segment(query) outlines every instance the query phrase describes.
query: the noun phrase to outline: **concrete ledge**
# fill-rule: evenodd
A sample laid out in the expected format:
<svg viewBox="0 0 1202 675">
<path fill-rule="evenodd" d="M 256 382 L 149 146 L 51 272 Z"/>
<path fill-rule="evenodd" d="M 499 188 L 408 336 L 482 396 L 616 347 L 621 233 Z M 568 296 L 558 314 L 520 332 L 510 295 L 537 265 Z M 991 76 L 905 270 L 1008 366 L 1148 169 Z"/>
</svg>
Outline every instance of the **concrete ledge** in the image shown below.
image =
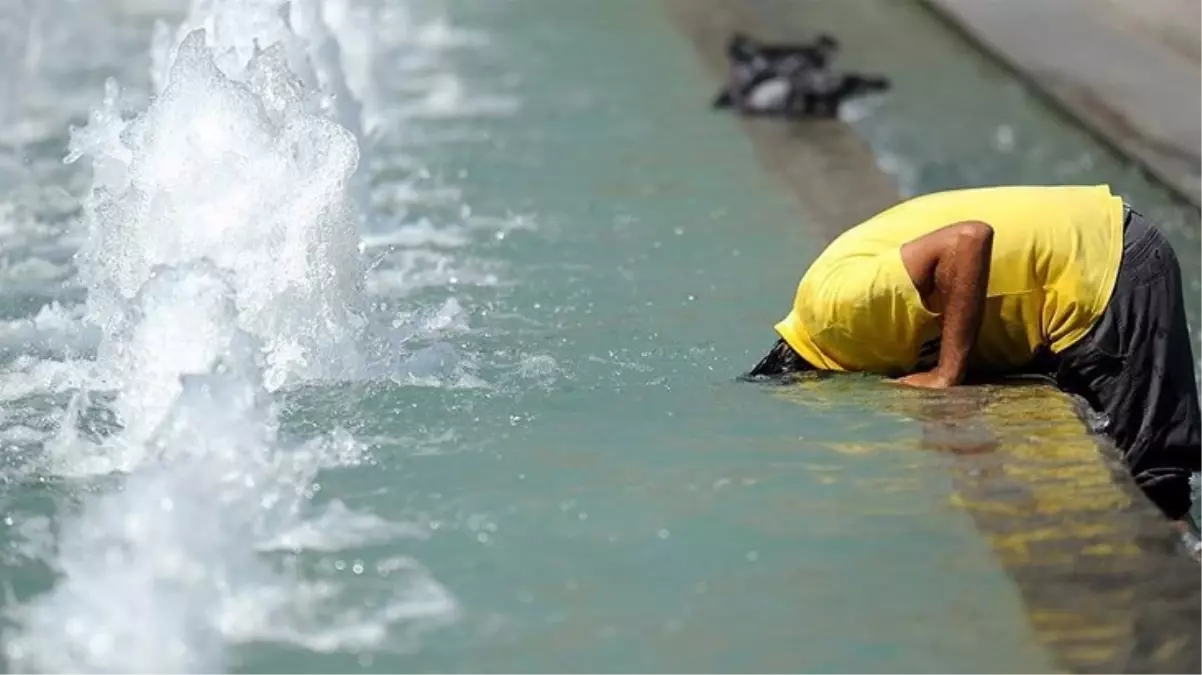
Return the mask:
<svg viewBox="0 0 1202 675">
<path fill-rule="evenodd" d="M 1202 144 L 1202 72 L 1199 65 L 1197 30 L 1199 10 L 1198 0 L 1160 0 L 1148 3 L 1125 0 L 923 0 L 925 5 L 1109 145 L 1138 164 L 1196 208 L 1202 200 L 1200 148 Z"/>
</svg>

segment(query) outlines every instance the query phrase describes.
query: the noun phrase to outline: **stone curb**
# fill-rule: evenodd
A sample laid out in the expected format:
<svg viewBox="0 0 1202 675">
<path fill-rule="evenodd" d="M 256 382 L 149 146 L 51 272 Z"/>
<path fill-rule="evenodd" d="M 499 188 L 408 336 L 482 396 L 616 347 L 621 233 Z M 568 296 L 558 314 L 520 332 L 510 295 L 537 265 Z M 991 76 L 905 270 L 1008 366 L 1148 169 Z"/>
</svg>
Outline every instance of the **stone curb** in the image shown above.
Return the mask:
<svg viewBox="0 0 1202 675">
<path fill-rule="evenodd" d="M 922 4 L 977 48 L 994 58 L 1038 94 L 1096 136 L 1102 143 L 1135 163 L 1196 208 L 1202 203 L 1199 150 L 1202 121 L 1202 79 L 1196 64 L 1178 50 L 1155 40 L 1152 34 L 1133 25 L 1118 12 L 1095 0 L 921 0 Z"/>
</svg>

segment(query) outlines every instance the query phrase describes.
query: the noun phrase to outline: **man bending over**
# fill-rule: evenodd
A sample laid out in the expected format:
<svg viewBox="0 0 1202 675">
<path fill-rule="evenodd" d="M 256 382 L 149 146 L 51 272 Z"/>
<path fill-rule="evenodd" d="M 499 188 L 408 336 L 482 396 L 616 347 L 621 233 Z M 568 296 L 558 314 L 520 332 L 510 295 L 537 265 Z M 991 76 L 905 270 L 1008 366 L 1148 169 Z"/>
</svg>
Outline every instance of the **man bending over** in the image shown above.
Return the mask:
<svg viewBox="0 0 1202 675">
<path fill-rule="evenodd" d="M 1140 488 L 1184 532 L 1191 501 L 1189 480 L 1202 458 L 1199 403 L 1179 265 L 1173 249 L 1158 230 L 1104 186 L 1012 187 L 957 190 L 920 196 L 893 207 L 843 233 L 814 262 L 799 283 L 791 313 L 775 327 L 781 339 L 749 375 L 777 375 L 810 369 L 880 373 L 912 386 L 938 389 L 957 386 L 970 376 L 1049 373 L 1062 390 L 1081 397 L 1106 418 L 1105 432 L 1112 438 Z"/>
</svg>

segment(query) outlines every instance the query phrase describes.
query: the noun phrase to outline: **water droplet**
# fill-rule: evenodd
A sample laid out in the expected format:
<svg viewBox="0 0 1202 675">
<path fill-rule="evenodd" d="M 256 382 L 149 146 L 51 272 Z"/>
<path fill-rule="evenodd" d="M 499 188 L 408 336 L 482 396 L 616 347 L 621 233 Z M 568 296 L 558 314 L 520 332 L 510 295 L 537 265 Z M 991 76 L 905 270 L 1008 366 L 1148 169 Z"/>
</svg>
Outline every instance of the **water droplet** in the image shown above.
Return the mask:
<svg viewBox="0 0 1202 675">
<path fill-rule="evenodd" d="M 346 567 L 346 561 L 339 559 L 334 564 L 334 568 L 338 571 L 343 571 Z"/>
<path fill-rule="evenodd" d="M 657 536 L 661 539 L 668 539 L 670 536 L 670 531 L 666 528 L 662 528 L 657 532 Z"/>
<path fill-rule="evenodd" d="M 356 560 L 352 566 L 352 570 L 353 574 L 357 575 L 361 575 L 364 570 L 364 566 L 362 561 Z"/>
<path fill-rule="evenodd" d="M 756 562 L 759 556 L 758 552 L 753 550 L 748 552 L 745 557 L 750 562 Z"/>
<path fill-rule="evenodd" d="M 93 635 L 89 638 L 87 643 L 90 654 L 94 657 L 102 659 L 111 652 L 112 644 L 112 639 L 110 635 L 106 633 L 98 633 Z"/>
<path fill-rule="evenodd" d="M 1015 146 L 1015 132 L 1014 128 L 1008 125 L 1000 125 L 995 129 L 994 146 L 998 151 L 1006 153 L 1011 152 Z"/>
<path fill-rule="evenodd" d="M 171 650 L 174 656 L 178 657 L 182 657 L 188 653 L 189 648 L 182 639 L 176 638 L 171 639 Z"/>
<path fill-rule="evenodd" d="M 490 538 L 488 534 L 483 532 L 479 532 L 476 537 L 479 542 L 483 544 L 488 542 Z"/>
</svg>

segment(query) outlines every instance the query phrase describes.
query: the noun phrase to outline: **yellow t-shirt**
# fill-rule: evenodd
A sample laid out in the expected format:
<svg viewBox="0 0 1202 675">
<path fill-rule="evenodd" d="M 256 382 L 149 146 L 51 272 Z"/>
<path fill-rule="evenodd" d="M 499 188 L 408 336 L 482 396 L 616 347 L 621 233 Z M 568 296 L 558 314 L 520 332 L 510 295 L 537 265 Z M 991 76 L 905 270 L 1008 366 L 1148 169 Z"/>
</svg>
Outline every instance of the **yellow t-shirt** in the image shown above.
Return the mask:
<svg viewBox="0 0 1202 675">
<path fill-rule="evenodd" d="M 1084 336 L 1104 311 L 1116 279 L 1122 251 L 1123 202 L 1105 186 L 1019 186 L 956 190 L 925 195 L 901 203 L 843 233 L 816 260 L 800 281 L 792 311 L 775 329 L 804 359 L 820 369 L 871 372 L 896 375 L 933 367 L 938 359 L 939 317 L 926 309 L 903 264 L 899 250 L 903 244 L 952 223 L 975 220 L 990 224 L 994 231 L 990 275 L 981 328 L 969 365 L 970 372 L 1011 373 L 1029 363 L 1040 345 L 1059 353 Z"/>
</svg>

